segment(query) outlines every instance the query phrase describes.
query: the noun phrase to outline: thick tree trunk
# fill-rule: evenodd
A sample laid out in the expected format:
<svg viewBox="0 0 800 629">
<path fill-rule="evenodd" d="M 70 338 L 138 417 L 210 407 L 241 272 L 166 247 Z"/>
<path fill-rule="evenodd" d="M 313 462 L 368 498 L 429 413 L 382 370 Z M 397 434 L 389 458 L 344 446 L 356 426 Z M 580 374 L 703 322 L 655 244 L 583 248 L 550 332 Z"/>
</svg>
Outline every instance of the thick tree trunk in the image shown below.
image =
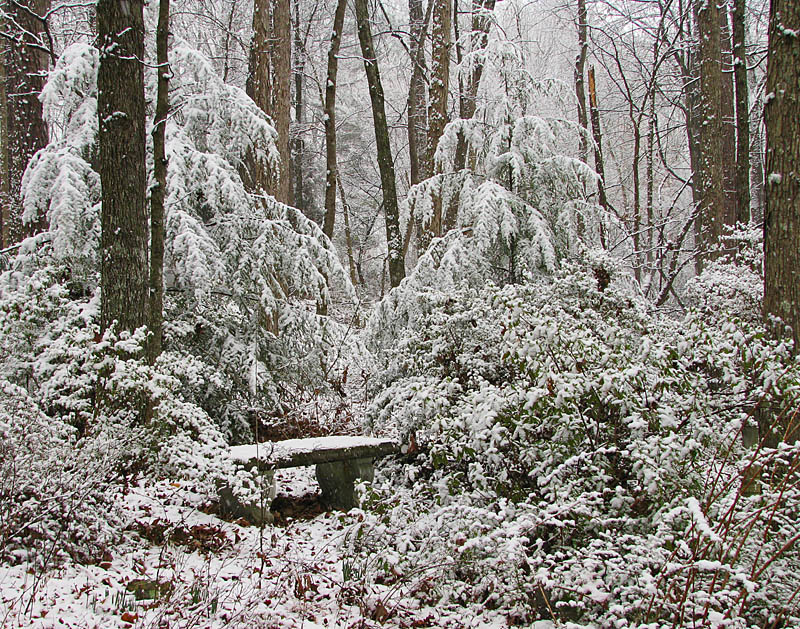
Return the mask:
<svg viewBox="0 0 800 629">
<path fill-rule="evenodd" d="M 800 4 L 794 0 L 772 0 L 770 12 L 769 43 L 769 55 L 766 86 L 765 120 L 767 137 L 766 166 L 766 192 L 767 204 L 764 225 L 764 265 L 765 279 L 764 312 L 766 317 L 777 316 L 791 329 L 796 353 L 800 344 L 800 212 L 797 207 L 800 196 L 800 134 L 796 131 L 800 116 L 800 9 Z"/>
<path fill-rule="evenodd" d="M 735 181 L 737 206 L 736 213 L 736 221 L 746 224 L 750 219 L 750 206 L 751 202 L 750 187 L 750 135 L 749 92 L 747 72 L 746 43 L 746 0 L 731 0 L 731 19 L 733 27 L 733 41 L 734 75 L 736 99 L 736 121 L 737 137 L 736 160 L 736 177 Z"/>
<path fill-rule="evenodd" d="M 148 348 L 149 360 L 153 364 L 161 353 L 163 318 L 163 283 L 164 237 L 165 233 L 164 220 L 165 214 L 164 205 L 166 190 L 168 166 L 165 149 L 165 139 L 166 123 L 169 111 L 169 78 L 170 74 L 168 52 L 170 0 L 160 0 L 158 24 L 156 33 L 157 63 L 158 74 L 156 107 L 152 133 L 154 158 L 154 185 L 151 191 L 151 206 L 150 287 L 150 329 L 151 335 Z"/>
<path fill-rule="evenodd" d="M 715 0 L 697 0 L 698 49 L 700 72 L 700 108 L 699 141 L 700 151 L 698 169 L 698 186 L 701 194 L 698 216 L 700 222 L 699 265 L 701 270 L 704 261 L 713 257 L 712 249 L 719 243 L 723 229 L 725 204 L 723 158 L 723 129 L 721 96 L 722 78 L 719 20 L 719 11 Z"/>
<path fill-rule="evenodd" d="M 98 37 L 101 52 L 98 76 L 99 168 L 102 191 L 101 273 L 101 327 L 104 331 L 116 320 L 119 329 L 131 331 L 148 324 L 148 220 L 146 203 L 145 128 L 145 107 L 143 69 L 144 45 L 143 0 L 99 0 L 97 6 Z"/>
<path fill-rule="evenodd" d="M 249 73 L 246 88 L 248 94 L 261 109 L 271 117 L 278 134 L 277 146 L 280 157 L 280 172 L 270 175 L 256 164 L 251 182 L 253 190 L 264 189 L 282 203 L 289 203 L 291 192 L 291 156 L 289 134 L 291 103 L 291 20 L 289 0 L 254 0 L 253 21 L 253 40 L 251 46 Z"/>
<path fill-rule="evenodd" d="M 385 110 L 383 89 L 374 49 L 370 27 L 367 0 L 355 0 L 355 4 L 358 33 L 369 87 L 377 149 L 378 164 L 380 173 L 383 198 L 388 254 L 388 263 L 391 286 L 396 288 L 405 276 L 405 268 L 402 250 L 403 245 L 399 225 L 399 213 L 397 199 L 395 174 Z"/>
<path fill-rule="evenodd" d="M 328 60 L 325 93 L 324 112 L 324 123 L 326 147 L 326 176 L 325 199 L 325 213 L 323 225 L 323 231 L 329 238 L 333 238 L 336 212 L 336 185 L 338 173 L 336 146 L 336 90 L 338 66 L 338 57 L 341 41 L 347 0 L 338 0 L 336 9 L 328 54 Z"/>
<path fill-rule="evenodd" d="M 448 121 L 447 106 L 449 87 L 449 78 L 451 35 L 452 26 L 451 19 L 451 4 L 449 0 L 434 2 L 432 29 L 431 35 L 432 47 L 431 78 L 429 90 L 430 101 L 428 113 L 428 131 L 426 157 L 426 171 L 430 176 L 436 172 L 435 153 Z M 427 228 L 430 237 L 438 237 L 442 235 L 442 199 L 437 195 L 433 203 L 433 215 Z"/>
<path fill-rule="evenodd" d="M 272 72 L 270 51 L 272 47 L 271 6 L 269 0 L 254 0 L 253 9 L 253 38 L 251 42 L 248 75 L 246 83 L 246 94 L 266 113 L 272 116 Z M 268 171 L 264 164 L 256 160 L 254 156 L 250 156 L 242 172 L 244 181 L 248 189 L 254 192 L 274 192 L 274 175 Z"/>
<path fill-rule="evenodd" d="M 8 220 L 3 222 L 10 241 L 16 241 L 24 235 L 36 233 L 47 229 L 47 216 L 39 216 L 28 225 L 22 226 L 21 183 L 22 176 L 32 156 L 48 143 L 48 134 L 42 111 L 42 105 L 38 97 L 43 87 L 50 57 L 46 22 L 40 17 L 46 15 L 50 8 L 50 0 L 2 0 L 3 9 L 9 17 L 5 26 L 14 37 L 5 41 L 6 117 L 8 148 L 6 169 L 2 175 L 8 182 Z"/>
</svg>

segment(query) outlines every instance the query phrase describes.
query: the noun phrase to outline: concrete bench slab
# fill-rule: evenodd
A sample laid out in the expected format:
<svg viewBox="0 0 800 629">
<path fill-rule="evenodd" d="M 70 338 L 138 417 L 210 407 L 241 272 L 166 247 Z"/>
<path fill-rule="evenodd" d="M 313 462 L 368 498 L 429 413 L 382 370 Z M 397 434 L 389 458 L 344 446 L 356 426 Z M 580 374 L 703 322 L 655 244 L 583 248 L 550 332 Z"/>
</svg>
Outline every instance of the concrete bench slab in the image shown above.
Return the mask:
<svg viewBox="0 0 800 629">
<path fill-rule="evenodd" d="M 322 492 L 322 500 L 331 509 L 348 510 L 358 505 L 355 489 L 356 482 L 360 480 L 372 481 L 374 474 L 374 459 L 399 452 L 399 444 L 390 439 L 354 436 L 335 436 L 329 437 L 298 439 L 230 447 L 230 453 L 233 460 L 247 469 L 258 468 L 265 481 L 264 486 L 273 487 L 273 477 L 275 469 L 315 465 L 317 478 Z M 232 504 L 232 494 L 228 491 L 224 498 L 230 511 L 245 513 L 248 520 L 260 524 L 271 519 L 262 506 Z M 268 501 L 262 500 L 260 505 L 267 504 L 267 510 L 275 492 L 273 488 Z"/>
</svg>

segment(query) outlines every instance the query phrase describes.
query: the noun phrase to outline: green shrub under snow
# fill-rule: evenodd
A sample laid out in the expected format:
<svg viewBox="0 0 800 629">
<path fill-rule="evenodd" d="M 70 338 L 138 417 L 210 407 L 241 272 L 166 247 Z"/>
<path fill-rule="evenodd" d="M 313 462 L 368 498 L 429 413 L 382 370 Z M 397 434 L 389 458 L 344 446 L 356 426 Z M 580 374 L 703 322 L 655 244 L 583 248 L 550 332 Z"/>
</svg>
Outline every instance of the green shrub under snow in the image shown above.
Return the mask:
<svg viewBox="0 0 800 629">
<path fill-rule="evenodd" d="M 523 622 L 550 617 L 617 627 L 708 624 L 742 627 L 778 620 L 800 622 L 797 617 L 798 557 L 794 542 L 798 534 L 797 448 L 785 444 L 768 450 L 773 435 L 795 422 L 800 374 L 786 347 L 767 340 L 758 325 L 733 319 L 708 324 L 696 313 L 676 322 L 653 314 L 605 265 L 568 266 L 553 278 L 528 285 L 469 289 L 447 295 L 431 291 L 416 299 L 417 320 L 383 356 L 384 373 L 376 383 L 369 419 L 375 428 L 397 431 L 412 447 L 407 461 L 390 467 L 367 494 L 372 515 L 361 525 L 356 546 L 364 556 L 380 555 L 384 570 L 374 578 L 405 580 L 411 591 L 430 603 L 503 607 L 509 617 Z M 749 439 L 758 423 L 763 440 Z"/>
</svg>

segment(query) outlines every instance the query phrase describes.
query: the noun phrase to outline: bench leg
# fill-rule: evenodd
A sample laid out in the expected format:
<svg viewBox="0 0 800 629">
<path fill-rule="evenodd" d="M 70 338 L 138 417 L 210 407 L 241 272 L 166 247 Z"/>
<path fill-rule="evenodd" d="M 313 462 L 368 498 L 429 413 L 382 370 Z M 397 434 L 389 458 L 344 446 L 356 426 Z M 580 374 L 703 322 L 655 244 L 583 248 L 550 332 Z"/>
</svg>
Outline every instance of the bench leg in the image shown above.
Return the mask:
<svg viewBox="0 0 800 629">
<path fill-rule="evenodd" d="M 259 526 L 273 523 L 273 516 L 270 510 L 271 505 L 276 493 L 276 488 L 273 470 L 261 471 L 261 495 L 256 497 L 255 502 L 244 503 L 235 495 L 230 487 L 226 486 L 219 489 L 218 493 L 220 501 L 220 514 L 227 519 L 243 518 L 252 524 Z"/>
<path fill-rule="evenodd" d="M 316 476 L 322 492 L 322 500 L 325 505 L 333 509 L 345 511 L 358 506 L 358 501 L 355 491 L 355 481 L 360 480 L 372 481 L 374 477 L 373 458 L 352 459 L 354 460 L 316 464 Z"/>
</svg>

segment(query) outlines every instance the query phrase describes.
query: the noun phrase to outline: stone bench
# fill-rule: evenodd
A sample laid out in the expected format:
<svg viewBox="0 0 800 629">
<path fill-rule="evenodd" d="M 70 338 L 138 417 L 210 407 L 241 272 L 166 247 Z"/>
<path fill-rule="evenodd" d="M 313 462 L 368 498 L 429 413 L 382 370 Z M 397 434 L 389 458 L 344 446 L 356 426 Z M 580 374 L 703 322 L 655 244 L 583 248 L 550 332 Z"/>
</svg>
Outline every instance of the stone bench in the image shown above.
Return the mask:
<svg viewBox="0 0 800 629">
<path fill-rule="evenodd" d="M 331 509 L 346 510 L 358 506 L 355 484 L 358 480 L 372 481 L 374 474 L 374 459 L 399 452 L 399 443 L 389 439 L 351 436 L 336 436 L 290 440 L 230 447 L 231 457 L 235 463 L 243 466 L 247 469 L 258 468 L 269 488 L 260 505 L 242 505 L 237 502 L 230 491 L 222 490 L 220 494 L 224 509 L 234 515 L 241 515 L 257 525 L 271 520 L 268 507 L 275 495 L 274 470 L 315 465 L 317 479 L 321 489 L 323 503 Z"/>
</svg>

